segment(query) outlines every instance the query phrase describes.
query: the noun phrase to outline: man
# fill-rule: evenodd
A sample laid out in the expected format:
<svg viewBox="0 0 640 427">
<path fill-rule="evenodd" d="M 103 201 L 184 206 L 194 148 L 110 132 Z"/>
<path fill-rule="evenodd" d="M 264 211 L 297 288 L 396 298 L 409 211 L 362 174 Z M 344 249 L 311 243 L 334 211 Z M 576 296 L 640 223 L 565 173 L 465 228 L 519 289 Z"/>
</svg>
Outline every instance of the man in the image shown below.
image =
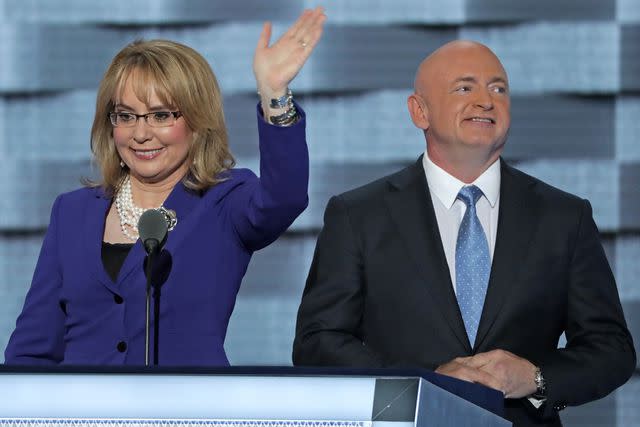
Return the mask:
<svg viewBox="0 0 640 427">
<path fill-rule="evenodd" d="M 325 365 L 371 367 L 427 367 L 441 373 L 501 390 L 505 395 L 506 416 L 517 425 L 561 425 L 558 411 L 568 405 L 578 405 L 604 396 L 629 379 L 636 362 L 632 340 L 625 323 L 613 275 L 603 252 L 589 202 L 554 188 L 515 169 L 500 159 L 510 125 L 510 103 L 508 78 L 499 60 L 487 47 L 470 41 L 451 41 L 423 61 L 416 74 L 415 91 L 407 100 L 413 123 L 425 132 L 427 152 L 413 165 L 397 173 L 330 199 L 299 311 L 293 357 L 295 365 Z M 565 332 L 567 347 L 558 350 L 558 339 Z"/>
</svg>

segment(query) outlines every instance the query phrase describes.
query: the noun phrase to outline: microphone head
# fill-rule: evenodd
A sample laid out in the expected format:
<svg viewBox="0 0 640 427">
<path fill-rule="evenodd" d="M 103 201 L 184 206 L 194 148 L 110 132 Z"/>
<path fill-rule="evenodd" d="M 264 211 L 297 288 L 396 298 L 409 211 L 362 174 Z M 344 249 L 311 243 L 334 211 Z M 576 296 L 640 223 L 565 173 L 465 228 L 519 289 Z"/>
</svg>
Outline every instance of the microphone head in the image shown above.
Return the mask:
<svg viewBox="0 0 640 427">
<path fill-rule="evenodd" d="M 165 243 L 168 232 L 168 225 L 164 214 L 155 209 L 149 209 L 142 214 L 138 223 L 138 233 L 147 253 L 150 253 L 154 247 L 159 251 Z"/>
</svg>

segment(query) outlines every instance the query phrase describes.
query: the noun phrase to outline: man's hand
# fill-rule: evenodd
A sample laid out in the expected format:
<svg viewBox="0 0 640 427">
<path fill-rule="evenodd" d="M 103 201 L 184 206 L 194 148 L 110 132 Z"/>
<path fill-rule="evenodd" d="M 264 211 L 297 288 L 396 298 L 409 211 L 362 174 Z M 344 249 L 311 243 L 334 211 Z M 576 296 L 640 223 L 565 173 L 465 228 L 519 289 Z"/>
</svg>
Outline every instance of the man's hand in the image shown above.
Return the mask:
<svg viewBox="0 0 640 427">
<path fill-rule="evenodd" d="M 501 385 L 500 390 L 502 390 L 506 398 L 519 398 L 531 395 L 536 391 L 535 376 L 535 371 L 536 367 L 529 361 L 505 350 L 494 350 L 484 353 L 479 353 L 470 358 L 468 364 L 470 367 L 477 368 L 497 378 Z"/>
<path fill-rule="evenodd" d="M 461 379 L 477 383 L 502 391 L 506 398 L 519 398 L 528 396 L 536 392 L 535 375 L 535 366 L 527 360 L 504 350 L 494 350 L 483 353 L 479 353 L 471 357 L 459 358 L 439 367 L 435 372 Z"/>
<path fill-rule="evenodd" d="M 501 382 L 490 373 L 469 365 L 471 357 L 461 357 L 439 366 L 435 372 L 463 380 L 481 384 L 502 391 Z"/>
</svg>

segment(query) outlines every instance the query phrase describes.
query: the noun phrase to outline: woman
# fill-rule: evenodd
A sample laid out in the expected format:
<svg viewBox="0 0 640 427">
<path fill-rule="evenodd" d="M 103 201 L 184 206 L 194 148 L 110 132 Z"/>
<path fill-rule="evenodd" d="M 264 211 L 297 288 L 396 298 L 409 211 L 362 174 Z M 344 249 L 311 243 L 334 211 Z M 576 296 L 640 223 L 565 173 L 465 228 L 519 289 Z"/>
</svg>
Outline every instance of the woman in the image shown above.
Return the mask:
<svg viewBox="0 0 640 427">
<path fill-rule="evenodd" d="M 52 209 L 51 220 L 25 304 L 5 352 L 6 364 L 144 365 L 145 361 L 145 310 L 146 280 L 143 270 L 145 252 L 138 238 L 137 221 L 144 210 L 156 207 L 175 214 L 163 252 L 159 255 L 152 279 L 162 285 L 158 334 L 158 363 L 162 365 L 229 365 L 223 347 L 228 322 L 239 287 L 252 253 L 274 241 L 307 206 L 308 161 L 304 113 L 294 105 L 287 87 L 309 56 L 321 36 L 325 16 L 321 8 L 306 11 L 278 41 L 269 47 L 271 24 L 265 23 L 254 57 L 254 72 L 262 102 L 258 114 L 261 159 L 259 180 L 251 171 L 236 168 L 228 148 L 219 89 L 210 67 L 200 55 L 188 47 L 169 41 L 134 42 L 116 55 L 100 85 L 92 134 L 92 150 L 102 175 L 102 181 L 57 197 Z"/>
</svg>

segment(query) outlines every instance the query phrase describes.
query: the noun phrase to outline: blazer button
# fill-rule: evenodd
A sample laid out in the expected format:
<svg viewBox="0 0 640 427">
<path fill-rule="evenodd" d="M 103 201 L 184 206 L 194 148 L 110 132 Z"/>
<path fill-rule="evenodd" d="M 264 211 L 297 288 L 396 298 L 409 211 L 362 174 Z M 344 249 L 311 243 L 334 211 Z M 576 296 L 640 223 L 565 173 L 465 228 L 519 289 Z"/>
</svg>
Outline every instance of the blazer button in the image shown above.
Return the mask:
<svg viewBox="0 0 640 427">
<path fill-rule="evenodd" d="M 117 350 L 122 353 L 123 352 L 125 352 L 127 348 L 127 344 L 123 341 L 120 341 L 117 345 Z"/>
<path fill-rule="evenodd" d="M 124 300 L 123 299 L 121 296 L 116 294 L 115 296 L 114 294 L 114 300 L 116 304 L 122 304 Z"/>
</svg>

